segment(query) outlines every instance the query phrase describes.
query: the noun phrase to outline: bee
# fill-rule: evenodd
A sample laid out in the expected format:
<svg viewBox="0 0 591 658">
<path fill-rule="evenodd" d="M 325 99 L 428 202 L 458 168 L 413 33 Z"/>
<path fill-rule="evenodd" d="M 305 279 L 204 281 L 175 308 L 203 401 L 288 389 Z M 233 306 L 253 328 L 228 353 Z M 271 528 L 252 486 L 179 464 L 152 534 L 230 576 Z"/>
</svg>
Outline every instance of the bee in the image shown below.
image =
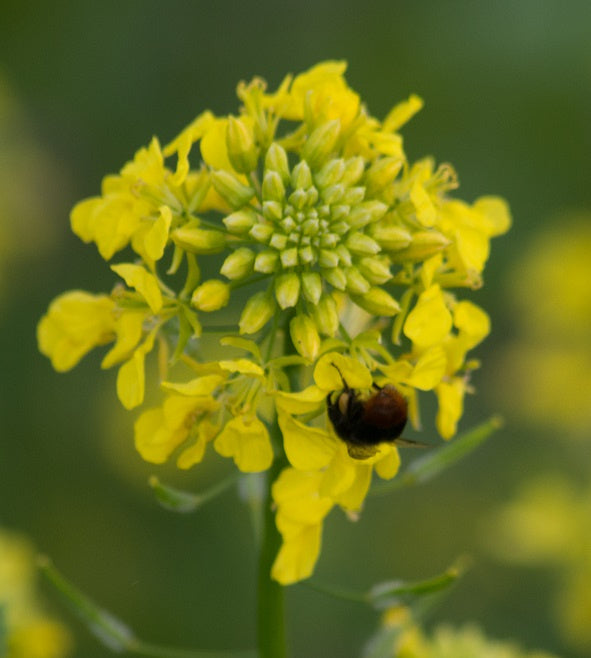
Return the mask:
<svg viewBox="0 0 591 658">
<path fill-rule="evenodd" d="M 337 435 L 346 443 L 350 456 L 357 459 L 363 459 L 376 453 L 378 444 L 386 442 L 419 447 L 424 445 L 417 442 L 401 438 L 401 434 L 406 424 L 408 415 L 408 405 L 406 400 L 394 386 L 388 384 L 382 387 L 373 382 L 374 393 L 366 399 L 362 399 L 357 391 L 349 387 L 338 367 L 332 364 L 337 370 L 343 382 L 344 389 L 336 395 L 332 392 L 327 398 L 327 409 L 329 418 Z"/>
</svg>

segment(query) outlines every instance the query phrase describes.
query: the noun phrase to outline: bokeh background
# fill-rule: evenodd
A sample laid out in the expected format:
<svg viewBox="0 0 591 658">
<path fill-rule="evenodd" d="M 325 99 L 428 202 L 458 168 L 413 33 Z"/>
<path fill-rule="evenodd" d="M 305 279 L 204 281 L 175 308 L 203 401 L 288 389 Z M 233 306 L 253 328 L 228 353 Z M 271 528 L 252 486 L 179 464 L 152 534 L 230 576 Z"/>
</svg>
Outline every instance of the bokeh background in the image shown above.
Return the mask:
<svg viewBox="0 0 591 658">
<path fill-rule="evenodd" d="M 591 639 L 559 620 L 571 546 L 578 542 L 574 565 L 591 553 L 591 508 L 577 516 L 580 534 L 560 534 L 568 546 L 549 559 L 511 561 L 513 535 L 502 516 L 532 478 L 557 477 L 569 487 L 571 501 L 588 500 L 591 471 L 591 386 L 560 359 L 544 369 L 550 341 L 571 348 L 571 364 L 591 362 L 591 302 L 578 315 L 560 306 L 564 295 L 591 300 L 591 253 L 584 251 L 577 272 L 564 272 L 573 259 L 556 243 L 582 244 L 571 230 L 574 215 L 588 235 L 591 220 L 591 5 L 588 0 L 404 1 L 227 2 L 138 0 L 26 2 L 2 0 L 0 30 L 0 525 L 23 532 L 84 590 L 150 641 L 199 648 L 255 646 L 255 559 L 247 510 L 232 491 L 192 516 L 174 515 L 157 506 L 146 483 L 153 472 L 172 485 L 198 490 L 217 480 L 218 462 L 186 473 L 143 464 L 132 445 L 133 414 L 123 412 L 115 398 L 114 371 L 100 372 L 98 355 L 90 355 L 71 373 L 58 375 L 36 350 L 35 325 L 53 297 L 65 289 L 110 290 L 113 279 L 93 246 L 85 246 L 69 232 L 68 213 L 76 200 L 98 193 L 102 175 L 115 171 L 155 134 L 165 143 L 205 107 L 221 114 L 236 111 L 235 84 L 259 74 L 274 88 L 287 72 L 299 72 L 324 59 L 348 59 L 348 80 L 378 118 L 413 91 L 425 98 L 426 107 L 403 131 L 409 160 L 428 154 L 455 165 L 462 185 L 457 195 L 469 201 L 483 194 L 500 194 L 510 201 L 515 224 L 510 234 L 494 241 L 483 289 L 472 295 L 493 317 L 493 333 L 477 351 L 484 365 L 475 377 L 478 394 L 468 400 L 463 429 L 500 410 L 507 426 L 464 462 L 428 485 L 370 501 L 356 525 L 334 511 L 326 526 L 317 580 L 362 589 L 383 578 L 424 578 L 441 571 L 462 554 L 472 555 L 473 567 L 428 621 L 478 622 L 490 635 L 575 658 L 591 655 Z M 378 621 L 376 614 L 356 604 L 331 600 L 302 584 L 288 591 L 289 636 L 294 656 L 357 656 Z M 46 598 L 73 630 L 76 657 L 97 658 L 107 653 L 46 589 Z M 573 607 L 591 624 L 590 580 L 572 576 L 588 596 Z M 528 279 L 542 241 L 546 249 L 545 279 Z M 541 416 L 526 397 L 541 386 L 546 396 Z M 546 517 L 543 508 L 529 535 L 533 546 Z M 570 425 L 570 385 L 576 397 L 577 424 Z M 540 358 L 524 365 L 520 355 L 533 346 Z M 556 285 L 541 314 L 547 284 Z M 571 513 L 567 503 L 557 517 Z"/>
</svg>

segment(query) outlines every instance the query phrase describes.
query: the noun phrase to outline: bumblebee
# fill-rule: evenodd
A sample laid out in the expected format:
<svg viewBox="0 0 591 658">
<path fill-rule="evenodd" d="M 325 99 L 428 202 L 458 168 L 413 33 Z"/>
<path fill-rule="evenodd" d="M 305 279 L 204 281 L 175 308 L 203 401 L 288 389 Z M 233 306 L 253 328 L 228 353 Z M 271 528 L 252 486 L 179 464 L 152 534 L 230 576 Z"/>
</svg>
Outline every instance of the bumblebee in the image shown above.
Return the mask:
<svg viewBox="0 0 591 658">
<path fill-rule="evenodd" d="M 396 388 L 389 384 L 381 387 L 374 383 L 375 392 L 367 399 L 362 399 L 357 391 L 349 387 L 337 366 L 332 364 L 338 371 L 343 382 L 344 389 L 337 394 L 331 393 L 327 398 L 327 409 L 329 418 L 337 435 L 346 443 L 351 458 L 363 459 L 376 453 L 378 444 L 387 442 L 421 447 L 421 443 L 399 438 L 406 424 L 408 415 L 408 405 L 406 400 Z"/>
</svg>

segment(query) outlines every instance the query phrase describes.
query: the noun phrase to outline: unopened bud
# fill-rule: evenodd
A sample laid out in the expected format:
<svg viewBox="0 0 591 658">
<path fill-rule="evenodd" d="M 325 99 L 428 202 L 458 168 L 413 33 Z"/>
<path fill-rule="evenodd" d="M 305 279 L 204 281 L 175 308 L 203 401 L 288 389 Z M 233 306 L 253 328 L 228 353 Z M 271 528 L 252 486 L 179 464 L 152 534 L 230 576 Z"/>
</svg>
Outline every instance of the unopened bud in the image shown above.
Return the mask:
<svg viewBox="0 0 591 658">
<path fill-rule="evenodd" d="M 219 195 L 232 207 L 237 209 L 247 204 L 255 194 L 255 190 L 249 186 L 239 181 L 235 176 L 228 172 L 223 170 L 217 170 L 212 173 L 212 182 Z"/>
<path fill-rule="evenodd" d="M 320 346 L 320 338 L 314 321 L 308 315 L 297 315 L 290 321 L 290 335 L 294 346 L 298 353 L 310 361 L 314 361 L 318 353 Z"/>
<path fill-rule="evenodd" d="M 318 304 L 318 303 L 322 294 L 322 281 L 318 272 L 304 272 L 301 276 L 302 288 L 305 299 L 314 305 Z"/>
<path fill-rule="evenodd" d="M 229 159 L 232 165 L 235 170 L 241 173 L 248 173 L 252 171 L 256 168 L 258 159 L 258 149 L 256 146 L 251 128 L 242 120 L 229 115 L 227 126 L 226 141 Z"/>
<path fill-rule="evenodd" d="M 242 234 L 247 232 L 258 220 L 258 215 L 253 209 L 247 208 L 243 208 L 223 218 L 223 223 L 230 232 L 237 234 Z"/>
<path fill-rule="evenodd" d="M 248 248 L 242 247 L 230 254 L 225 260 L 220 270 L 221 274 L 231 280 L 241 279 L 247 276 L 252 272 L 255 259 L 255 254 Z"/>
<path fill-rule="evenodd" d="M 284 309 L 292 307 L 296 305 L 299 299 L 301 282 L 299 276 L 293 272 L 289 272 L 278 276 L 275 282 L 275 296 L 280 307 Z"/>
<path fill-rule="evenodd" d="M 386 157 L 375 161 L 371 166 L 367 172 L 364 181 L 369 195 L 373 195 L 379 192 L 391 184 L 395 179 L 402 168 L 403 164 L 403 159 L 396 157 Z"/>
<path fill-rule="evenodd" d="M 270 201 L 283 202 L 285 198 L 285 188 L 281 177 L 279 173 L 271 170 L 267 170 L 264 175 L 262 186 L 262 197 L 264 201 Z"/>
<path fill-rule="evenodd" d="M 442 251 L 451 244 L 450 240 L 443 234 L 433 230 L 431 231 L 420 231 L 413 234 L 410 245 L 405 249 L 391 255 L 392 259 L 399 262 L 407 260 L 423 260 L 432 256 Z"/>
<path fill-rule="evenodd" d="M 375 256 L 362 258 L 356 263 L 361 274 L 373 285 L 380 285 L 386 282 L 392 278 L 389 260 L 387 257 Z"/>
<path fill-rule="evenodd" d="M 361 295 L 366 293 L 370 288 L 369 282 L 364 278 L 356 267 L 349 267 L 345 272 L 347 283 L 347 290 L 354 295 Z"/>
<path fill-rule="evenodd" d="M 191 299 L 191 304 L 199 310 L 207 312 L 216 311 L 228 304 L 230 293 L 230 287 L 224 282 L 217 280 L 209 280 L 200 285 L 194 292 Z"/>
<path fill-rule="evenodd" d="M 340 121 L 336 119 L 322 124 L 313 131 L 302 148 L 302 157 L 307 161 L 311 168 L 317 168 L 322 164 L 335 148 L 340 132 Z"/>
<path fill-rule="evenodd" d="M 372 227 L 371 234 L 384 250 L 393 251 L 397 251 L 406 248 L 410 243 L 412 239 L 412 235 L 405 229 L 398 226 L 379 225 Z"/>
<path fill-rule="evenodd" d="M 265 157 L 265 169 L 277 172 L 280 176 L 284 184 L 288 183 L 290 178 L 290 174 L 287 154 L 284 148 L 274 142 L 270 146 Z"/>
<path fill-rule="evenodd" d="M 199 254 L 212 254 L 221 252 L 227 243 L 223 232 L 214 230 L 196 228 L 178 228 L 171 233 L 171 237 L 174 243 L 189 252 Z"/>
<path fill-rule="evenodd" d="M 385 291 L 375 286 L 363 295 L 352 297 L 353 301 L 362 308 L 372 315 L 379 316 L 392 316 L 399 312 L 400 308 L 396 300 Z"/>
<path fill-rule="evenodd" d="M 254 263 L 254 270 L 261 273 L 269 274 L 275 272 L 279 266 L 279 253 L 273 249 L 265 249 L 256 256 Z"/>
<path fill-rule="evenodd" d="M 293 168 L 291 179 L 291 184 L 294 189 L 307 189 L 313 184 L 312 177 L 309 165 L 306 161 L 302 160 Z"/>
<path fill-rule="evenodd" d="M 239 328 L 240 334 L 250 334 L 255 333 L 261 329 L 271 318 L 276 311 L 276 304 L 266 291 L 260 291 L 248 300 L 242 312 L 239 322 Z"/>
<path fill-rule="evenodd" d="M 336 303 L 334 299 L 331 295 L 324 295 L 314 309 L 314 317 L 318 330 L 323 334 L 329 336 L 334 336 L 339 328 L 339 320 Z"/>
<path fill-rule="evenodd" d="M 347 248 L 352 252 L 356 254 L 363 255 L 377 254 L 381 250 L 379 244 L 369 236 L 362 233 L 357 232 L 355 233 L 351 233 L 347 238 L 345 243 Z"/>
</svg>

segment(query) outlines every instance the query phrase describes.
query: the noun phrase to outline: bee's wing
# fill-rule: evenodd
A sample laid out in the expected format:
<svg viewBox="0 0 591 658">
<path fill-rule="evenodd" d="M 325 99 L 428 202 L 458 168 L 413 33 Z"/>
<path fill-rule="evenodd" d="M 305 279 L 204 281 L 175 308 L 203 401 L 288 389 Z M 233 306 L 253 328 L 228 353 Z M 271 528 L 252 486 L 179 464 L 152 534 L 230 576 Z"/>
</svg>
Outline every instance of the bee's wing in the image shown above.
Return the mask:
<svg viewBox="0 0 591 658">
<path fill-rule="evenodd" d="M 404 447 L 420 448 L 422 449 L 431 447 L 429 444 L 399 437 L 391 441 L 396 445 Z"/>
</svg>

